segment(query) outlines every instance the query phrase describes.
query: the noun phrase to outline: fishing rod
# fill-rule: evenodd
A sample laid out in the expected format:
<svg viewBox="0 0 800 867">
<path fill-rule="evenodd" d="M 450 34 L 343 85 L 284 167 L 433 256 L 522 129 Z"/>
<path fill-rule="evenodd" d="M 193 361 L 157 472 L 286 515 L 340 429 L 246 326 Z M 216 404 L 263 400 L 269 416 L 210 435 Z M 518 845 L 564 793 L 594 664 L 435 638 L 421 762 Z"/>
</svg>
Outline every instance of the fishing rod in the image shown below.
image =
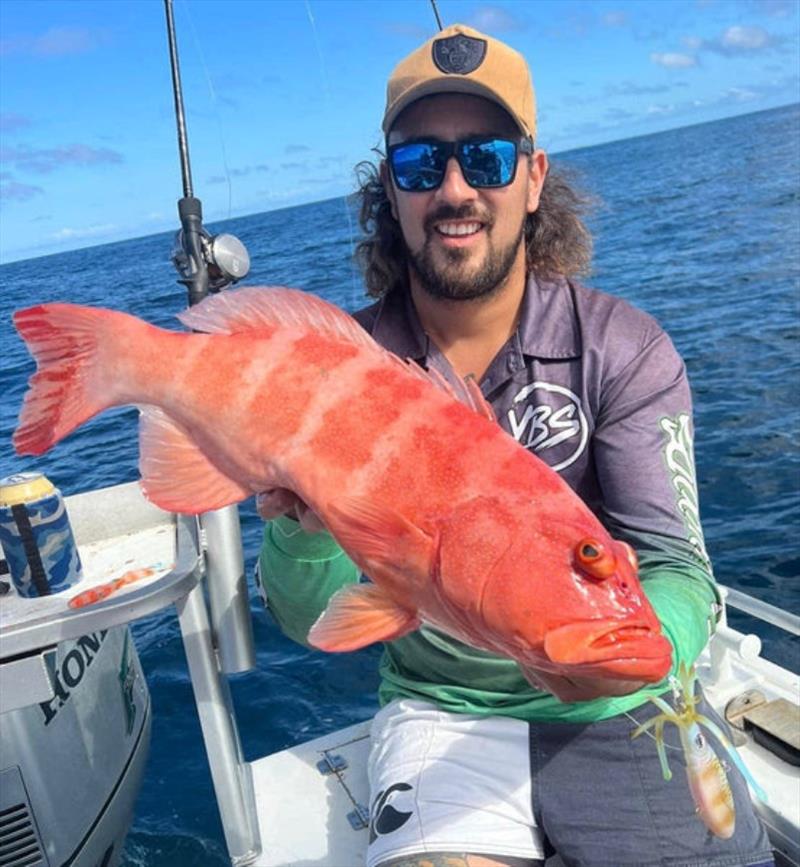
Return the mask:
<svg viewBox="0 0 800 867">
<path fill-rule="evenodd" d="M 177 233 L 171 259 L 180 276 L 178 281 L 187 287 L 190 306 L 198 303 L 210 292 L 217 292 L 245 277 L 250 267 L 249 255 L 241 241 L 233 235 L 225 233 L 213 237 L 202 225 L 202 203 L 193 193 L 190 161 L 173 12 L 173 0 L 164 0 L 166 17 L 179 152 L 182 176 L 183 196 L 178 202 L 178 212 L 182 229 Z"/>
<path fill-rule="evenodd" d="M 443 25 L 438 9 L 436 0 L 430 0 L 433 12 L 436 19 L 437 24 L 440 31 L 444 29 Z"/>
</svg>

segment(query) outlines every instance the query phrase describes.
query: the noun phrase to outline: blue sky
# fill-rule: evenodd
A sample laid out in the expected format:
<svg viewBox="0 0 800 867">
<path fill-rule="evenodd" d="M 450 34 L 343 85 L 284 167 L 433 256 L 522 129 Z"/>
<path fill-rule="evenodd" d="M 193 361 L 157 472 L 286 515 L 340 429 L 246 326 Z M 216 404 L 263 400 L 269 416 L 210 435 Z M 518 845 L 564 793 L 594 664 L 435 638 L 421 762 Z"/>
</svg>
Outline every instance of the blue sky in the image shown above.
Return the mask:
<svg viewBox="0 0 800 867">
<path fill-rule="evenodd" d="M 162 0 L 0 0 L 0 261 L 9 261 L 176 228 L 176 202 L 181 190 Z M 328 198 L 352 191 L 354 165 L 379 144 L 385 80 L 397 61 L 435 31 L 435 20 L 428 0 L 174 0 L 195 192 L 202 199 L 207 222 Z M 551 153 L 800 101 L 800 0 L 505 0 L 501 3 L 438 0 L 444 23 L 464 22 L 505 40 L 526 55 L 532 69 L 539 107 L 539 143 Z"/>
</svg>

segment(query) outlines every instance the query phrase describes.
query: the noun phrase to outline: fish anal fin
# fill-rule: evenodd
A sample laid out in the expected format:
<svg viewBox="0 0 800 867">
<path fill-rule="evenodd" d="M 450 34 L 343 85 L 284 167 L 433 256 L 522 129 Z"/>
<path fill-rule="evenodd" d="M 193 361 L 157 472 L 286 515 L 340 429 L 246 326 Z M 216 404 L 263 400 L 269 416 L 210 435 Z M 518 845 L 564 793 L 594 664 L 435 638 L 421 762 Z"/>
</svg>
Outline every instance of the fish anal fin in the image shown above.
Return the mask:
<svg viewBox="0 0 800 867">
<path fill-rule="evenodd" d="M 347 342 L 379 350 L 378 345 L 356 320 L 334 305 L 311 293 L 284 287 L 261 287 L 255 286 L 226 291 L 207 297 L 202 301 L 177 315 L 180 321 L 188 327 L 202 332 L 232 334 L 236 333 L 272 331 L 277 327 L 298 329 L 326 335 Z"/>
<path fill-rule="evenodd" d="M 150 406 L 142 408 L 140 420 L 140 459 L 141 487 L 147 498 L 157 506 L 167 511 L 185 514 L 196 514 L 221 508 L 248 498 L 253 492 L 227 476 L 212 463 L 181 426 L 162 410 Z"/>
<path fill-rule="evenodd" d="M 415 584 L 424 586 L 437 567 L 438 551 L 438 540 L 429 534 L 395 510 L 360 497 L 346 497 L 333 503 L 326 515 L 326 522 L 333 535 L 345 549 L 358 554 L 368 575 L 378 583 L 385 583 L 408 595 Z"/>
<path fill-rule="evenodd" d="M 371 584 L 354 584 L 339 590 L 330 600 L 327 607 L 314 624 L 308 634 L 308 642 L 313 646 L 329 652 L 343 652 L 356 650 L 378 641 L 390 641 L 416 629 L 420 623 L 416 612 L 399 606 L 383 589 Z"/>
</svg>

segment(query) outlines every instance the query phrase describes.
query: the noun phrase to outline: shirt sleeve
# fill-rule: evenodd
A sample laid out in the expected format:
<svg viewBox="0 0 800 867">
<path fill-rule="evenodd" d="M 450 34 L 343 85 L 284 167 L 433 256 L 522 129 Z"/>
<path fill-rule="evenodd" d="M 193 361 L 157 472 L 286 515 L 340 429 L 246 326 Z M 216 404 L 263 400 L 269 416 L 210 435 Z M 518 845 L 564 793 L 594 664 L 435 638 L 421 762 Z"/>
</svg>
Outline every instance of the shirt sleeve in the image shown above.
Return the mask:
<svg viewBox="0 0 800 867">
<path fill-rule="evenodd" d="M 675 667 L 692 664 L 712 634 L 720 607 L 720 599 L 705 546 L 700 520 L 698 493 L 694 459 L 691 397 L 685 366 L 666 334 L 654 325 L 643 336 L 641 346 L 620 370 L 611 371 L 604 383 L 592 444 L 597 475 L 602 495 L 601 518 L 614 537 L 628 541 L 638 553 L 643 588 L 673 646 Z"/>
<path fill-rule="evenodd" d="M 292 639 L 307 646 L 308 631 L 325 608 L 332 595 L 346 585 L 358 582 L 360 575 L 359 571 L 328 532 L 306 533 L 295 520 L 282 516 L 266 524 L 259 559 L 259 577 L 262 595 L 268 608 L 285 634 Z"/>
</svg>

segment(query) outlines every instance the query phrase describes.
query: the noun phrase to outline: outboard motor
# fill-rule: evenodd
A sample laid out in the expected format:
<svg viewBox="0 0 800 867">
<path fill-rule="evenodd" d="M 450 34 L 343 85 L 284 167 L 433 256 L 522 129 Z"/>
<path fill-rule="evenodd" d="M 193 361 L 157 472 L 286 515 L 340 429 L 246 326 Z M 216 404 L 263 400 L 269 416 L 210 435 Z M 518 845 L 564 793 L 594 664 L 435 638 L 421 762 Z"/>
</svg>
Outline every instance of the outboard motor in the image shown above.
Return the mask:
<svg viewBox="0 0 800 867">
<path fill-rule="evenodd" d="M 60 867 L 66 863 L 78 867 L 111 867 L 118 864 L 130 824 L 149 749 L 151 719 L 149 693 L 128 627 L 98 631 L 48 648 L 41 648 L 21 658 L 0 658 L 0 860 L 4 867 Z M 38 701 L 50 690 L 53 696 Z"/>
</svg>

